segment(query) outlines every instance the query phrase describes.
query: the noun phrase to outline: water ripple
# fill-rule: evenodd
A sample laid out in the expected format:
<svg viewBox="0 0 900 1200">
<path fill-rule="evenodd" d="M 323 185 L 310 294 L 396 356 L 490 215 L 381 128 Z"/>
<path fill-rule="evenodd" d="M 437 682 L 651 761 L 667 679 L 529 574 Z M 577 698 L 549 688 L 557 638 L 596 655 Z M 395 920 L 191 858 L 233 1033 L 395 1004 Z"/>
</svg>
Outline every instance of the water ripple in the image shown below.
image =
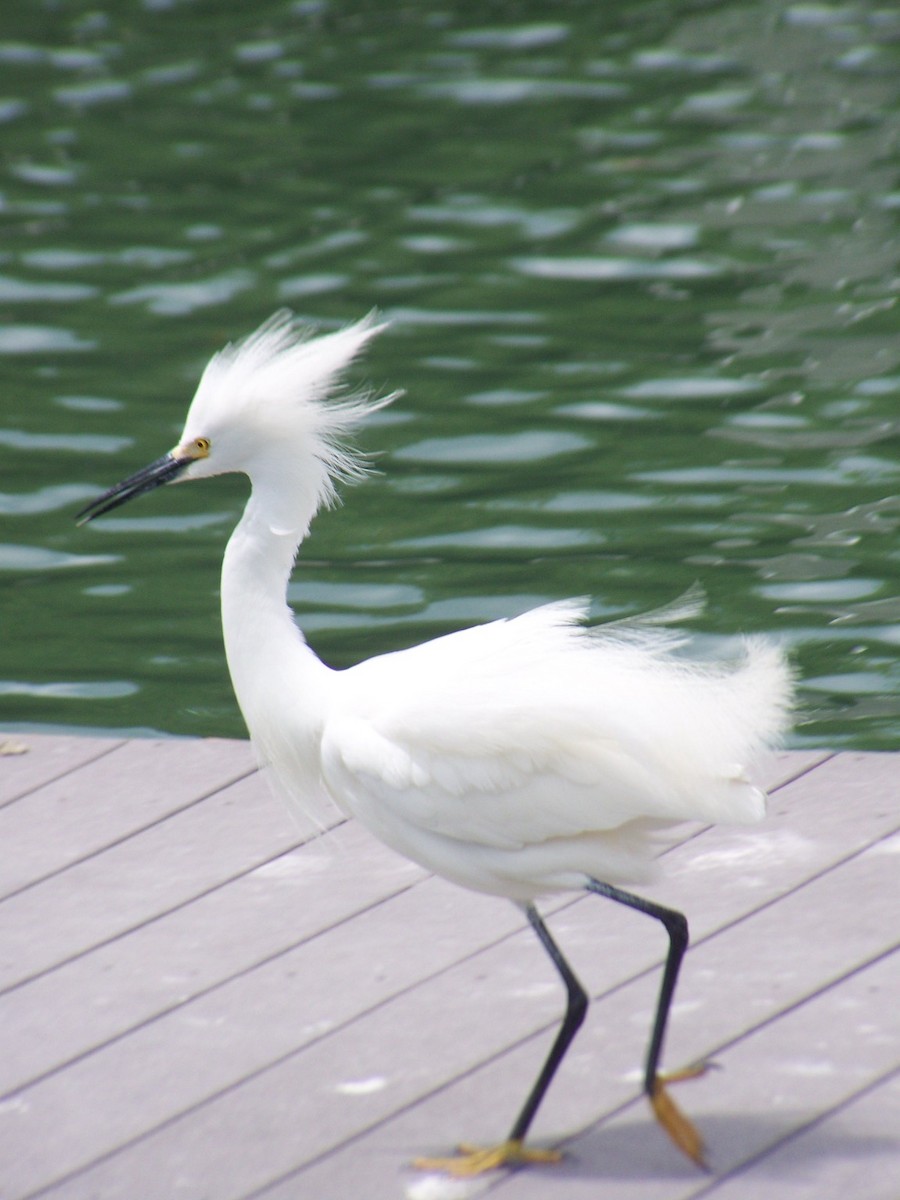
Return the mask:
<svg viewBox="0 0 900 1200">
<path fill-rule="evenodd" d="M 572 230 L 582 218 L 578 210 L 567 208 L 536 209 L 532 207 L 503 203 L 492 197 L 475 194 L 455 195 L 444 204 L 413 205 L 408 210 L 408 217 L 415 221 L 442 224 L 457 224 L 474 228 L 487 229 L 511 225 L 520 227 L 531 240 L 557 237 Z"/>
<path fill-rule="evenodd" d="M 559 22 L 536 22 L 499 28 L 487 28 L 456 31 L 447 35 L 447 43 L 460 48 L 501 50 L 518 52 L 555 45 L 566 40 L 570 35 L 569 25 Z"/>
<path fill-rule="evenodd" d="M 440 463 L 520 463 L 541 461 L 549 457 L 585 449 L 592 444 L 590 439 L 571 433 L 544 431 L 526 431 L 507 435 L 465 435 L 452 437 L 427 439 L 396 450 L 392 456 L 398 460 Z"/>
<path fill-rule="evenodd" d="M 89 567 L 106 564 L 118 561 L 118 556 L 110 555 L 79 555 L 54 551 L 44 547 L 18 544 L 0 544 L 0 571 L 20 571 L 27 572 L 66 569 L 74 567 Z"/>
<path fill-rule="evenodd" d="M 0 680 L 0 696 L 25 696 L 43 699 L 68 700 L 105 700 L 120 699 L 136 694 L 140 689 L 136 683 L 129 681 L 104 681 L 100 682 L 76 681 L 42 683 L 8 680 Z"/>
<path fill-rule="evenodd" d="M 640 222 L 632 222 L 620 225 L 606 236 L 605 240 L 615 245 L 630 246 L 659 251 L 684 249 L 695 246 L 699 239 L 700 227 L 697 223 L 679 222 L 662 222 L 658 223 Z"/>
<path fill-rule="evenodd" d="M 561 99 L 587 99 L 595 101 L 619 100 L 629 93 L 625 84 L 583 81 L 534 79 L 525 77 L 504 79 L 462 79 L 453 81 L 427 82 L 420 84 L 419 91 L 426 97 L 441 99 L 450 99 L 465 105 L 510 105 L 526 103 L 540 103 Z"/>
<path fill-rule="evenodd" d="M 710 278 L 723 274 L 726 269 L 725 264 L 685 257 L 675 257 L 656 260 L 652 259 L 595 256 L 559 257 L 538 256 L 517 258 L 512 261 L 513 267 L 521 273 L 535 278 L 589 282 L 650 279 L 675 279 L 684 280 Z"/>
<path fill-rule="evenodd" d="M 520 551 L 547 553 L 556 550 L 562 551 L 600 545 L 605 540 L 602 534 L 595 530 L 580 529 L 544 528 L 516 525 L 500 525 L 475 529 L 396 540 L 391 544 L 398 548 L 424 550 L 441 550 L 456 549 L 470 551 L 490 550 L 491 552 Z"/>
<path fill-rule="evenodd" d="M 101 536 L 135 532 L 174 533 L 201 530 L 227 522 L 234 523 L 234 512 L 195 512 L 179 515 L 157 516 L 134 516 L 108 517 L 93 527 L 96 534 Z M 91 498 L 97 494 L 97 490 L 90 490 Z"/>
<path fill-rule="evenodd" d="M 847 483 L 835 470 L 824 467 L 820 468 L 753 466 L 723 464 L 716 466 L 698 466 L 637 472 L 631 477 L 639 481 L 694 486 L 698 485 L 743 484 L 771 484 L 784 485 L 802 483 L 814 485 L 830 485 Z"/>
<path fill-rule="evenodd" d="M 166 316 L 180 316 L 189 314 L 199 309 L 226 303 L 242 292 L 249 290 L 256 283 L 256 277 L 251 271 L 235 270 L 211 278 L 184 283 L 146 285 L 118 293 L 110 298 L 110 303 L 117 305 L 144 304 L 150 312 Z"/>
<path fill-rule="evenodd" d="M 349 279 L 347 275 L 335 273 L 307 274 L 283 279 L 278 285 L 278 294 L 281 299 L 294 299 L 302 297 L 318 295 L 334 291 L 347 286 Z"/>
<path fill-rule="evenodd" d="M 883 585 L 879 579 L 821 579 L 762 585 L 756 589 L 759 593 L 771 599 L 802 603 L 817 603 L 855 600 L 865 598 L 880 590 Z"/>
<path fill-rule="evenodd" d="M 130 99 L 133 93 L 131 84 L 124 80 L 106 79 L 100 79 L 56 89 L 53 94 L 56 100 L 63 105 L 79 108 L 85 108 Z"/>
<path fill-rule="evenodd" d="M 132 444 L 132 439 L 101 434 L 55 433 L 36 433 L 15 429 L 0 429 L 0 446 L 6 446 L 18 450 L 42 452 L 51 451 L 61 451 L 82 454 L 94 453 L 109 454 L 116 454 Z"/>
<path fill-rule="evenodd" d="M 756 393 L 762 388 L 757 380 L 688 376 L 686 377 L 648 378 L 637 383 L 617 389 L 618 394 L 637 399 L 719 399 Z"/>
<path fill-rule="evenodd" d="M 75 184 L 78 179 L 78 172 L 76 168 L 71 166 L 61 166 L 57 164 L 43 164 L 26 161 L 11 164 L 7 169 L 10 175 L 24 182 L 42 187 L 63 187 Z"/>
<path fill-rule="evenodd" d="M 88 299 L 97 294 L 97 288 L 85 285 L 49 282 L 35 283 L 0 275 L 0 303 L 64 303 Z"/>
<path fill-rule="evenodd" d="M 402 583 L 390 584 L 361 583 L 355 580 L 348 582 L 337 582 L 303 579 L 290 586 L 288 596 L 292 603 L 320 608 L 333 607 L 360 610 L 420 607 L 425 599 L 424 591 L 416 586 Z"/>
<path fill-rule="evenodd" d="M 85 499 L 85 491 L 80 485 L 50 485 L 29 493 L 0 493 L 0 515 L 11 516 L 18 516 L 56 511 L 72 506 Z"/>
<path fill-rule="evenodd" d="M 391 323 L 398 325 L 421 326 L 463 326 L 474 325 L 479 327 L 529 325 L 537 323 L 540 319 L 534 312 L 507 310 L 446 310 L 393 307 L 387 312 Z"/>
<path fill-rule="evenodd" d="M 0 355 L 52 354 L 91 350 L 95 345 L 94 341 L 81 338 L 70 330 L 42 325 L 6 325 L 0 329 Z"/>
</svg>

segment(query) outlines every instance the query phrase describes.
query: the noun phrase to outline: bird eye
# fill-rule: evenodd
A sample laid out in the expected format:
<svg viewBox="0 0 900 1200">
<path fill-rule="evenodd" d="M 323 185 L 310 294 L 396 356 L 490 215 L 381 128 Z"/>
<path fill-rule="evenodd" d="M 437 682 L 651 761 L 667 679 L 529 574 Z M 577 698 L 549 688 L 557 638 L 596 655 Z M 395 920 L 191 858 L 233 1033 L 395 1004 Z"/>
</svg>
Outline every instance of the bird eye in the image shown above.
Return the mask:
<svg viewBox="0 0 900 1200">
<path fill-rule="evenodd" d="M 207 457 L 211 448 L 211 443 L 209 439 L 203 437 L 199 437 L 193 440 L 193 448 L 199 457 Z"/>
</svg>

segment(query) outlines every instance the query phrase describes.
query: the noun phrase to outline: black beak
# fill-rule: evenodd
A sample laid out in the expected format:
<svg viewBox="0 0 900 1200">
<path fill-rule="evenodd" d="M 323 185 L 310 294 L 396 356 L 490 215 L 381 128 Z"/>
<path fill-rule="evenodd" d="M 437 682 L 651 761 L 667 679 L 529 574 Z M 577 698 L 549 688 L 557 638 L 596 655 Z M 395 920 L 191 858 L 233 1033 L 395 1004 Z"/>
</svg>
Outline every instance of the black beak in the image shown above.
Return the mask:
<svg viewBox="0 0 900 1200">
<path fill-rule="evenodd" d="M 176 457 L 174 453 L 170 452 L 123 481 L 113 486 L 83 508 L 77 515 L 76 520 L 80 526 L 120 506 L 133 498 L 171 481 L 193 460 L 189 457 Z"/>
</svg>

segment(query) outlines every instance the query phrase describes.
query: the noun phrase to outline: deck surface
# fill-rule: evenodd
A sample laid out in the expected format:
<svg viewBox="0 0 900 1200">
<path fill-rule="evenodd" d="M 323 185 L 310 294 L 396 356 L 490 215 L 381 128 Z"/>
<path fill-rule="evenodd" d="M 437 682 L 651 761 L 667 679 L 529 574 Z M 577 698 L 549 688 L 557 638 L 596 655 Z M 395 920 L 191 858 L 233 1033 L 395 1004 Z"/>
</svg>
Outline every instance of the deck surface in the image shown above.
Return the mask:
<svg viewBox="0 0 900 1200">
<path fill-rule="evenodd" d="M 708 1147 L 709 1172 L 697 1170 L 666 1141 L 639 1095 L 639 1075 L 665 946 L 657 923 L 593 896 L 562 898 L 548 906 L 551 928 L 594 999 L 586 1022 L 534 1123 L 533 1140 L 564 1149 L 564 1162 L 460 1183 L 409 1169 L 416 1154 L 448 1152 L 457 1141 L 501 1141 L 548 1048 L 564 1004 L 558 979 L 519 911 L 507 902 L 469 894 L 400 859 L 351 822 L 317 835 L 299 830 L 257 774 L 247 743 L 226 741 L 136 740 L 0 734 L 0 1200 L 246 1200 L 452 1200 L 489 1193 L 493 1200 L 613 1200 L 900 1199 L 900 755 L 792 752 L 769 765 L 770 818 L 759 827 L 692 829 L 664 856 L 665 880 L 645 893 L 688 914 L 692 934 L 664 1056 L 671 1066 L 711 1058 L 721 1068 L 678 1086 L 679 1101 L 700 1127 Z"/>
</svg>

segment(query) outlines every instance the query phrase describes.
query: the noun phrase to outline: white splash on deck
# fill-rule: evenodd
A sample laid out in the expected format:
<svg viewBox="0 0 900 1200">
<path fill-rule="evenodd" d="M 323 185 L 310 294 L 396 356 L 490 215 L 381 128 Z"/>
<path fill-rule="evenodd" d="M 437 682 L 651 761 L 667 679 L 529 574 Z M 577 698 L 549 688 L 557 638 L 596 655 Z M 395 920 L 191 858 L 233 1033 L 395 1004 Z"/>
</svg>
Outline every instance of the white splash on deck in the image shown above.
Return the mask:
<svg viewBox="0 0 900 1200">
<path fill-rule="evenodd" d="M 360 1096 L 372 1094 L 384 1089 L 388 1082 L 386 1078 L 379 1076 L 375 1076 L 364 1079 L 345 1081 L 336 1085 L 335 1090 L 340 1094 L 354 1096 Z"/>
<path fill-rule="evenodd" d="M 749 873 L 755 867 L 764 867 L 801 862 L 810 858 L 815 849 L 814 842 L 789 830 L 777 830 L 750 832 L 741 830 L 739 834 L 732 833 L 727 843 L 711 849 L 701 848 L 702 842 L 698 843 L 697 850 L 685 863 L 679 864 L 671 874 L 683 872 L 693 874 L 700 870 L 717 870 L 738 871 L 745 878 L 756 878 Z"/>
<path fill-rule="evenodd" d="M 494 1172 L 488 1177 L 468 1179 L 456 1178 L 436 1173 L 421 1174 L 406 1183 L 404 1191 L 406 1200 L 469 1200 L 486 1189 L 490 1183 L 496 1183 L 498 1177 Z"/>
</svg>

